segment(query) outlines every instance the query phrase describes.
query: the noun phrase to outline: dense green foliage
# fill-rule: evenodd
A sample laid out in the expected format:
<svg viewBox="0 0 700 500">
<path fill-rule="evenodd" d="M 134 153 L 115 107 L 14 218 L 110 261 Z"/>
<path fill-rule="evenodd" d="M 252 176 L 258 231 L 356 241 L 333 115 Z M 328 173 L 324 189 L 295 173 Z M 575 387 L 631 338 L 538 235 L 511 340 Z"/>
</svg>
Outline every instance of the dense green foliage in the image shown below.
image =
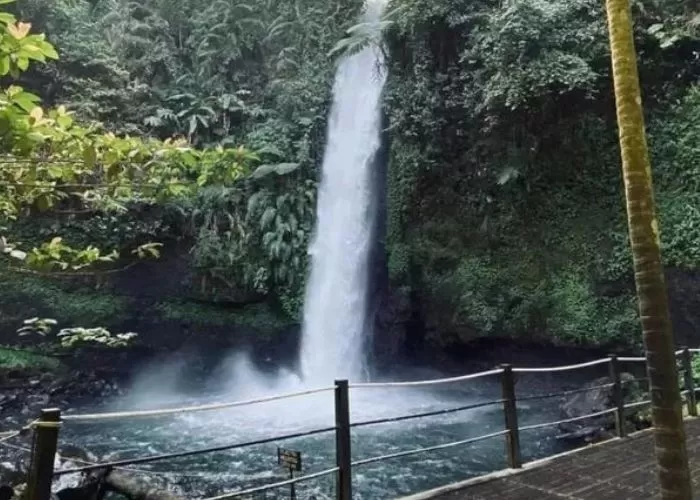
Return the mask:
<svg viewBox="0 0 700 500">
<path fill-rule="evenodd" d="M 39 354 L 32 353 L 32 352 L 16 350 L 0 346 L 0 369 L 11 370 L 26 369 L 31 368 L 43 370 L 55 370 L 60 367 L 60 363 L 57 359 Z"/>
<path fill-rule="evenodd" d="M 361 6 L 360 0 L 263 0 L 258 2 L 193 0 L 25 0 L 7 7 L 55 46 L 59 59 L 33 66 L 13 81 L 39 97 L 21 97 L 19 107 L 31 127 L 43 120 L 63 134 L 49 154 L 73 162 L 63 167 L 35 160 L 13 165 L 34 176 L 37 189 L 15 190 L 0 211 L 25 215 L 7 223 L 15 238 L 4 247 L 29 254 L 37 247 L 33 269 L 43 272 L 128 269 L 140 257 L 161 257 L 163 274 L 173 275 L 173 296 L 149 297 L 147 314 L 153 323 L 187 321 L 219 328 L 232 323 L 278 328 L 300 311 L 318 174 L 337 52 L 360 48 L 368 35 L 361 24 L 351 28 Z M 390 148 L 387 252 L 392 287 L 399 293 L 418 295 L 430 339 L 441 345 L 485 335 L 553 339 L 566 343 L 636 345 L 639 340 L 622 198 L 604 5 L 592 0 L 514 0 L 507 2 L 452 0 L 393 0 L 384 24 L 390 73 L 385 109 L 390 122 Z M 690 273 L 700 265 L 700 86 L 700 18 L 690 2 L 642 0 L 635 3 L 636 32 L 660 209 L 665 259 L 670 267 Z M 120 326 L 140 299 L 123 296 L 117 271 L 58 281 L 16 271 L 0 274 L 4 324 L 39 315 L 58 318 L 62 326 Z M 55 111 L 30 117 L 39 98 Z M 203 302 L 248 306 L 230 312 Z"/>
<path fill-rule="evenodd" d="M 390 197 L 389 234 L 390 270 L 394 283 L 422 292 L 428 333 L 442 343 L 486 334 L 550 338 L 569 343 L 633 345 L 640 344 L 624 216 L 603 3 L 592 1 L 517 0 L 505 3 L 439 0 L 428 5 L 415 1 L 393 2 L 407 7 L 389 35 L 393 58 L 388 104 L 393 136 L 389 184 Z M 699 75 L 700 21 L 689 3 L 660 1 L 635 2 L 636 30 L 646 106 L 650 123 L 665 256 L 670 267 L 693 271 L 700 264 L 699 201 L 697 191 L 700 157 L 700 88 L 696 87 Z"/>
<path fill-rule="evenodd" d="M 326 55 L 358 10 L 358 2 L 274 1 L 253 3 L 164 0 L 142 2 L 26 0 L 8 7 L 21 19 L 28 20 L 52 52 L 46 55 L 58 61 L 40 66 L 20 65 L 25 74 L 13 71 L 14 79 L 26 88 L 10 109 L 27 117 L 24 125 L 5 142 L 4 151 L 15 155 L 0 164 L 5 184 L 1 195 L 8 234 L 1 245 L 9 265 L 15 267 L 14 257 L 40 273 L 66 272 L 73 275 L 89 266 L 79 292 L 96 301 L 83 310 L 103 310 L 91 288 L 112 286 L 113 271 L 129 270 L 136 258 L 185 258 L 189 270 L 180 277 L 185 296 L 221 302 L 246 303 L 268 299 L 293 318 L 298 313 L 306 270 L 306 253 L 314 206 L 316 165 L 320 157 L 334 63 Z M 62 289 L 75 291 L 75 286 L 49 283 L 37 294 L 23 293 L 38 305 L 46 295 L 62 296 Z M 4 277 L 15 291 L 25 288 L 26 278 L 16 271 Z M 76 319 L 71 303 L 50 316 Z M 46 136 L 34 144 L 26 139 L 41 125 Z M 42 102 L 61 106 L 50 113 L 36 107 Z M 268 314 L 262 323 L 277 321 Z"/>
</svg>

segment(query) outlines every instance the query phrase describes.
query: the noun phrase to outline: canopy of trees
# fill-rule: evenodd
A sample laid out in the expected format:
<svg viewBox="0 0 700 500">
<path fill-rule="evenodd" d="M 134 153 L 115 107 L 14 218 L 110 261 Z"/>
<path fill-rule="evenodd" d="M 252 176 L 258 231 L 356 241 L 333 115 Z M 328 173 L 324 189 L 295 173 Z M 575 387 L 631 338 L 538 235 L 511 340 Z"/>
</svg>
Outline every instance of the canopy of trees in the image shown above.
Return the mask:
<svg viewBox="0 0 700 500">
<path fill-rule="evenodd" d="M 3 5 L 2 30 L 0 137 L 0 208 L 5 269 L 0 274 L 0 301 L 32 295 L 33 302 L 66 304 L 63 321 L 84 320 L 66 300 L 65 290 L 80 291 L 101 319 L 114 317 L 121 298 L 110 294 L 110 275 L 145 258 L 185 259 L 185 270 L 179 278 L 199 298 L 240 304 L 264 301 L 287 318 L 297 317 L 301 304 L 318 174 L 336 54 L 362 45 L 362 26 L 351 29 L 362 6 L 360 0 L 233 0 L 27 0 Z M 432 340 L 441 345 L 487 335 L 553 339 L 569 343 L 630 345 L 639 342 L 623 207 L 606 28 L 602 3 L 591 0 L 435 1 L 394 0 L 384 25 L 390 73 L 385 106 L 390 125 L 387 250 L 392 289 L 398 300 L 410 297 Z M 700 290 L 700 278 L 692 274 L 700 262 L 700 86 L 700 16 L 691 1 L 641 0 L 635 3 L 636 35 L 656 173 L 665 258 L 670 268 L 683 272 L 685 290 Z M 154 304 L 172 319 L 195 313 L 181 305 Z M 38 307 L 5 315 L 12 321 L 42 313 Z M 700 317 L 687 315 L 681 302 L 675 312 L 700 327 Z M 57 282 L 55 274 L 83 275 L 83 279 Z"/>
<path fill-rule="evenodd" d="M 6 6 L 3 43 L 16 52 L 0 61 L 2 73 L 7 76 L 1 167 L 0 202 L 4 223 L 3 250 L 12 269 L 20 259 L 31 270 L 51 273 L 126 266 L 135 258 L 156 257 L 174 241 L 188 240 L 192 277 L 203 294 L 232 295 L 235 301 L 271 295 L 292 315 L 296 314 L 306 269 L 306 249 L 313 211 L 317 159 L 320 154 L 333 64 L 325 55 L 358 10 L 357 5 L 340 2 L 234 2 L 148 1 L 28 1 Z"/>
</svg>

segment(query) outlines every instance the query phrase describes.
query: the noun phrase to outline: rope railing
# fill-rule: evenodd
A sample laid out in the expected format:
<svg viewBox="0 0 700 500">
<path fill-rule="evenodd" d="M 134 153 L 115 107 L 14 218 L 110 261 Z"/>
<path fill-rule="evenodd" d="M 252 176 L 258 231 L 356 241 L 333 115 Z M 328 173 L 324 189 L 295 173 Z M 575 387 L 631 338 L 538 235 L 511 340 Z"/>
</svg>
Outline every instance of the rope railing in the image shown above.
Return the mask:
<svg viewBox="0 0 700 500">
<path fill-rule="evenodd" d="M 523 402 L 528 401 L 545 399 L 557 397 L 563 397 L 597 390 L 611 388 L 614 384 L 611 383 L 607 384 L 599 385 L 577 389 L 570 390 L 551 393 L 541 394 L 537 394 L 526 396 L 521 396 L 517 398 L 518 402 Z"/>
<path fill-rule="evenodd" d="M 313 389 L 247 400 L 177 408 L 168 408 L 149 410 L 138 410 L 90 414 L 64 415 L 62 421 L 81 422 L 127 418 L 166 416 L 187 413 L 210 411 L 247 406 L 320 393 L 333 391 L 334 387 L 322 387 L 324 388 Z M 499 368 L 491 370 L 460 376 L 446 378 L 399 382 L 366 382 L 351 384 L 350 389 L 369 388 L 414 387 L 462 382 L 488 376 L 501 374 L 504 370 Z M 585 368 L 607 363 L 610 359 L 603 358 L 578 364 L 549 367 L 535 367 L 513 368 L 513 373 L 553 373 Z M 621 362 L 644 362 L 647 358 L 641 357 L 618 357 L 617 360 Z M 557 395 L 566 395 L 576 393 L 573 391 L 541 395 L 541 398 L 553 397 Z M 700 353 L 700 349 L 688 349 L 692 353 Z M 684 350 L 678 350 L 675 355 L 683 354 Z M 538 399 L 538 396 L 530 396 L 529 399 Z M 594 389 L 581 389 L 581 392 Z M 622 381 L 626 383 L 630 381 Z"/>
<path fill-rule="evenodd" d="M 26 453 L 31 453 L 32 450 L 28 448 L 21 446 L 8 443 L 7 440 L 3 440 L 5 441 L 0 441 L 0 447 L 2 447 L 19 451 L 28 452 Z"/>
<path fill-rule="evenodd" d="M 219 403 L 187 407 L 146 410 L 140 410 L 116 412 L 88 414 L 66 415 L 61 420 L 71 422 L 85 422 L 128 418 L 151 417 L 219 410 L 246 406 L 282 400 L 297 397 L 334 391 L 333 387 L 320 388 L 247 400 L 227 403 Z"/>
<path fill-rule="evenodd" d="M 20 436 L 22 431 L 12 431 L 14 432 L 0 433 L 0 443 L 3 443 L 10 440 Z"/>
<path fill-rule="evenodd" d="M 388 423 L 391 423 L 427 417 L 438 416 L 454 413 L 472 410 L 503 403 L 503 399 L 497 400 L 479 403 L 452 408 L 437 410 L 418 414 L 414 414 L 363 421 L 353 423 L 349 424 L 351 428 L 355 428 Z"/>
<path fill-rule="evenodd" d="M 161 476 L 173 476 L 197 478 L 202 476 L 199 474 L 187 474 L 180 471 L 160 471 L 130 467 L 114 467 L 111 469 L 134 474 L 163 477 Z M 98 463 L 81 459 L 74 457 L 66 457 L 60 456 L 64 461 L 93 466 L 99 465 Z M 31 452 L 30 448 L 25 451 Z"/>
<path fill-rule="evenodd" d="M 48 487 L 50 492 L 51 478 L 105 469 L 116 469 L 137 473 L 158 472 L 129 467 L 136 465 L 233 450 L 335 431 L 336 455 L 336 466 L 327 470 L 271 484 L 210 497 L 203 500 L 220 500 L 242 497 L 335 473 L 339 500 L 351 499 L 352 479 L 352 467 L 464 445 L 507 435 L 506 446 L 508 463 L 511 468 L 522 467 L 519 436 L 521 432 L 552 427 L 614 414 L 617 435 L 623 438 L 626 434 L 625 410 L 650 405 L 650 400 L 625 403 L 622 388 L 625 384 L 648 381 L 647 376 L 622 381 L 620 363 L 646 362 L 644 357 L 619 357 L 613 356 L 576 364 L 548 367 L 531 367 L 519 368 L 506 365 L 491 370 L 459 376 L 437 379 L 397 382 L 362 382 L 349 385 L 347 381 L 336 381 L 335 386 L 232 402 L 168 408 L 86 414 L 68 414 L 61 419 L 59 410 L 44 410 L 41 418 L 28 426 L 36 432 L 37 440 L 32 450 L 16 447 L 32 453 L 33 463 L 54 463 L 49 458 L 55 457 L 58 432 L 62 422 L 90 422 L 132 418 L 165 416 L 243 407 L 333 391 L 335 400 L 335 426 L 240 443 L 98 463 L 91 463 L 76 459 L 68 459 L 83 466 L 48 472 Z M 351 461 L 351 429 L 469 411 L 494 405 L 503 405 L 505 428 L 497 432 L 451 442 Z M 463 406 L 354 422 L 350 422 L 349 389 L 396 388 L 411 388 L 463 382 L 499 375 L 503 398 L 491 401 L 482 401 Z M 572 395 L 603 389 L 611 389 L 613 408 L 551 422 L 538 423 L 522 426 L 518 425 L 518 403 Z M 556 392 L 516 396 L 516 374 L 563 372 L 597 366 L 608 364 L 611 383 Z M 691 353 L 700 353 L 700 349 L 682 349 L 675 354 L 682 355 L 682 369 L 685 374 L 684 402 L 692 416 L 697 415 L 695 395 L 700 389 L 695 387 L 692 375 Z M 0 445 L 21 434 L 21 432 L 0 433 Z M 53 449 L 42 450 L 41 440 L 54 440 Z"/>
<path fill-rule="evenodd" d="M 501 374 L 504 370 L 500 369 L 494 369 L 488 371 L 480 372 L 472 374 L 447 378 L 428 380 L 400 382 L 378 382 L 356 383 L 349 386 L 351 389 L 364 388 L 382 388 L 405 387 L 413 387 L 444 384 L 461 382 L 471 380 L 488 376 Z"/>
<path fill-rule="evenodd" d="M 617 357 L 618 361 L 623 362 L 646 362 L 646 358 L 644 357 Z"/>
<path fill-rule="evenodd" d="M 625 404 L 624 407 L 626 409 L 634 408 L 642 406 L 646 406 L 651 405 L 652 401 L 650 400 L 646 400 L 642 401 Z"/>
<path fill-rule="evenodd" d="M 521 368 L 513 368 L 513 373 L 550 373 L 566 371 L 585 368 L 607 363 L 610 361 L 606 357 L 601 359 L 595 360 L 583 363 L 562 366 L 552 367 Z"/>
<path fill-rule="evenodd" d="M 503 430 L 498 432 L 476 437 L 433 446 L 389 454 L 360 460 L 352 462 L 352 466 L 359 466 L 390 459 L 403 457 L 423 453 L 440 450 L 462 445 L 478 442 L 507 434 L 508 430 Z"/>
<path fill-rule="evenodd" d="M 267 485 L 240 491 L 228 493 L 217 496 L 206 498 L 202 500 L 226 500 L 236 498 L 274 489 L 289 485 L 291 485 L 332 474 L 338 472 L 339 468 L 337 466 L 329 469 L 295 478 Z"/>
<path fill-rule="evenodd" d="M 237 443 L 182 452 L 155 455 L 131 459 L 119 460 L 63 470 L 54 472 L 54 476 L 59 476 L 76 473 L 88 472 L 102 469 L 128 466 L 187 457 L 211 453 L 233 450 L 258 445 L 310 436 L 335 431 L 336 427 L 329 427 L 290 434 L 248 442 Z"/>
</svg>

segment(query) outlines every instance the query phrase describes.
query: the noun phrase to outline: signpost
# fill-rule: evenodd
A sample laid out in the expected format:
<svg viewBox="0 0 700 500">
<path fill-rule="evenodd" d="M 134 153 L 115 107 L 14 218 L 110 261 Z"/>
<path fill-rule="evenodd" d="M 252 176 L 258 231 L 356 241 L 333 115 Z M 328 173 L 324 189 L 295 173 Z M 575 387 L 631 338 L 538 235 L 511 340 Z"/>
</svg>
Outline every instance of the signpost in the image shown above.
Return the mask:
<svg viewBox="0 0 700 500">
<path fill-rule="evenodd" d="M 278 447 L 277 451 L 278 461 L 278 465 L 288 469 L 290 479 L 294 479 L 294 472 L 302 472 L 302 463 L 301 452 L 297 451 L 289 450 Z M 293 482 L 290 486 L 290 496 L 291 500 L 296 500 L 296 494 L 295 485 Z"/>
</svg>

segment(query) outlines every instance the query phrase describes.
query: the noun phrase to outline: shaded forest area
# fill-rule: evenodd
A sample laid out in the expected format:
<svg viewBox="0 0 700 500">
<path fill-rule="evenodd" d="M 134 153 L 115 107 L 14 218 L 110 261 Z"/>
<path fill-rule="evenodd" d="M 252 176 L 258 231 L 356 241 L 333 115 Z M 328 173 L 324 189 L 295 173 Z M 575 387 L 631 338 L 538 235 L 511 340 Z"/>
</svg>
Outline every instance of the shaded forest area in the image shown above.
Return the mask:
<svg viewBox="0 0 700 500">
<path fill-rule="evenodd" d="M 275 343 L 299 317 L 307 268 L 307 249 L 313 222 L 316 190 L 336 60 L 328 54 L 356 21 L 362 2 L 346 0 L 267 0 L 258 2 L 186 0 L 24 0 L 8 7 L 56 46 L 60 59 L 30 68 L 18 81 L 49 105 L 64 105 L 83 123 L 102 122 L 106 130 L 138 137 L 182 137 L 201 150 L 245 148 L 241 178 L 205 183 L 186 195 L 152 199 L 131 192 L 117 207 L 104 205 L 86 212 L 64 204 L 7 223 L 15 237 L 31 248 L 59 235 L 68 243 L 119 251 L 118 272 L 61 277 L 15 271 L 10 260 L 0 275 L 2 341 L 9 339 L 28 316 L 55 317 L 60 324 L 133 330 L 157 343 L 180 342 L 177 334 L 264 337 Z M 410 342 L 441 348 L 485 337 L 551 341 L 558 344 L 631 348 L 641 344 L 625 224 L 606 26 L 602 3 L 589 0 L 435 1 L 394 0 L 385 28 L 391 73 L 385 104 L 390 139 L 386 249 L 390 284 L 381 314 L 382 339 L 395 350 Z M 649 0 L 634 3 L 638 52 L 674 319 L 679 340 L 700 344 L 700 270 L 700 15 L 693 1 Z M 164 244 L 158 260 L 132 262 L 132 248 L 158 241 Z"/>
<path fill-rule="evenodd" d="M 64 201 L 44 211 L 29 207 L 30 217 L 18 217 L 8 225 L 14 238 L 30 248 L 58 236 L 74 247 L 89 245 L 119 254 L 118 262 L 103 266 L 109 272 L 56 273 L 60 268 L 42 268 L 40 273 L 15 272 L 12 259 L 2 276 L 3 328 L 6 338 L 27 318 L 34 316 L 54 318 L 62 325 L 104 326 L 154 334 L 156 343 L 180 342 L 182 334 L 211 333 L 213 337 L 272 334 L 298 319 L 306 275 L 308 242 L 313 220 L 317 171 L 321 159 L 335 63 L 327 54 L 359 14 L 360 2 L 285 1 L 249 2 L 169 1 L 27 1 L 6 6 L 19 18 L 31 22 L 33 31 L 45 33 L 58 52 L 59 60 L 33 65 L 19 79 L 20 84 L 41 97 L 46 106 L 64 105 L 80 123 L 98 123 L 118 136 L 184 139 L 199 150 L 212 153 L 211 164 L 186 178 L 187 189 L 170 186 L 166 197 L 138 191 L 104 193 L 104 202 L 84 207 L 82 191 L 78 210 Z M 162 243 L 157 260 L 144 263 L 132 257 L 132 248 L 152 242 Z M 143 160 L 133 144 L 126 144 L 119 165 Z M 167 181 L 168 172 L 159 178 L 147 177 L 147 182 Z"/>
<path fill-rule="evenodd" d="M 393 142 L 389 182 L 389 232 L 390 272 L 396 289 L 417 290 L 429 340 L 447 344 L 489 335 L 552 340 L 558 343 L 631 347 L 641 344 L 626 229 L 604 6 L 596 1 L 544 1 L 483 2 L 440 0 L 423 7 L 411 6 L 392 29 L 389 40 L 392 52 L 391 83 L 388 100 Z M 697 343 L 700 324 L 696 306 L 700 289 L 700 200 L 698 190 L 700 155 L 700 18 L 693 2 L 634 1 L 635 30 L 661 217 L 661 229 L 678 340 Z"/>
</svg>

